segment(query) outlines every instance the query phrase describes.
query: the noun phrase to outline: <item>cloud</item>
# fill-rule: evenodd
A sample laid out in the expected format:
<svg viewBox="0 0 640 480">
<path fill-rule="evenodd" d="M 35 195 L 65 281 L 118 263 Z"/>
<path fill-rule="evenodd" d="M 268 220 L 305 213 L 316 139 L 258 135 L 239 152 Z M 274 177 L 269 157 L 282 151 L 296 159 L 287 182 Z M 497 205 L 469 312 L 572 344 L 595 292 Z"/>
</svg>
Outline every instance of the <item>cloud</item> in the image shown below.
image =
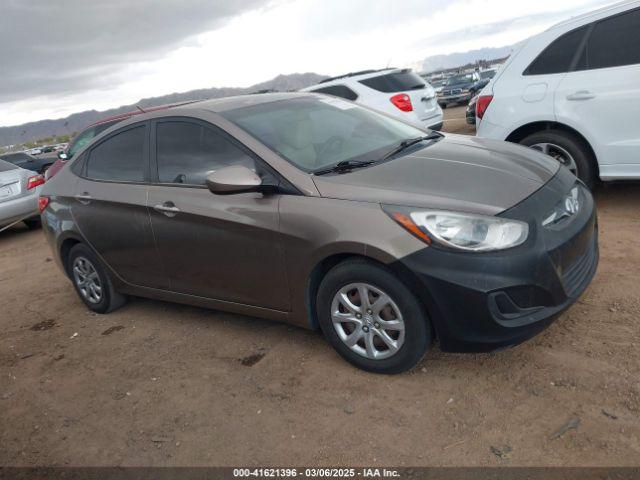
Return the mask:
<svg viewBox="0 0 640 480">
<path fill-rule="evenodd" d="M 167 51 L 187 44 L 196 35 L 222 26 L 231 19 L 249 10 L 265 6 L 268 0 L 58 0 L 4 0 L 0 17 L 0 63 L 2 67 L 2 77 L 0 81 L 0 103 L 17 101 L 37 95 L 63 94 L 107 86 L 121 80 L 123 68 L 137 62 L 150 61 L 161 58 Z"/>
</svg>

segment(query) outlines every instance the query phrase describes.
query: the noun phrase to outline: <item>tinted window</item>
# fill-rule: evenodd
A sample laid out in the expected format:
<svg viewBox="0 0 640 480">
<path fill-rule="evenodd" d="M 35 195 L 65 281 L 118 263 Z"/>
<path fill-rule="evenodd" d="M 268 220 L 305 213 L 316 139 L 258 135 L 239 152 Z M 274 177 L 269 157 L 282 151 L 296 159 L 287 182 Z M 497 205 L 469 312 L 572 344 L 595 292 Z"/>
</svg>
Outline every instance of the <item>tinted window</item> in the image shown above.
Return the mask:
<svg viewBox="0 0 640 480">
<path fill-rule="evenodd" d="M 100 180 L 139 182 L 144 180 L 144 156 L 145 126 L 139 126 L 115 135 L 101 143 L 91 150 L 86 169 L 86 174 L 88 178 Z"/>
<path fill-rule="evenodd" d="M 193 185 L 205 185 L 206 175 L 210 172 L 223 167 L 240 164 L 255 170 L 255 161 L 223 135 L 201 124 L 178 121 L 168 121 L 157 124 L 156 142 L 157 146 L 156 153 L 159 182 L 164 183 L 179 183 Z"/>
<path fill-rule="evenodd" d="M 582 65 L 580 69 L 594 69 L 612 67 L 634 64 L 640 64 L 640 10 L 634 10 L 596 23 L 587 42 L 587 66 Z"/>
<path fill-rule="evenodd" d="M 400 71 L 402 72 L 390 73 L 366 79 L 360 80 L 361 83 L 371 88 L 381 92 L 389 93 L 412 90 L 421 89 L 425 87 L 425 82 L 420 76 L 411 71 Z"/>
<path fill-rule="evenodd" d="M 18 167 L 6 161 L 0 160 L 0 172 L 3 172 L 17 169 Z"/>
<path fill-rule="evenodd" d="M 322 93 L 339 97 L 350 100 L 355 100 L 359 97 L 354 91 L 347 87 L 343 85 L 333 85 L 313 90 L 313 92 L 318 93 Z"/>
<path fill-rule="evenodd" d="M 68 158 L 71 158 L 76 153 L 89 143 L 92 139 L 116 123 L 118 121 L 113 121 L 91 127 L 86 130 L 82 132 L 74 139 L 67 152 Z"/>
<path fill-rule="evenodd" d="M 588 27 L 585 26 L 565 34 L 554 41 L 537 57 L 525 71 L 523 75 L 534 75 L 551 74 L 567 72 L 571 66 L 572 61 L 580 46 L 585 33 Z"/>
<path fill-rule="evenodd" d="M 29 162 L 27 161 L 33 160 L 33 157 L 25 153 L 14 153 L 16 154 L 11 154 L 0 157 L 1 159 L 6 161 L 8 162 L 21 164 L 22 163 Z"/>
</svg>

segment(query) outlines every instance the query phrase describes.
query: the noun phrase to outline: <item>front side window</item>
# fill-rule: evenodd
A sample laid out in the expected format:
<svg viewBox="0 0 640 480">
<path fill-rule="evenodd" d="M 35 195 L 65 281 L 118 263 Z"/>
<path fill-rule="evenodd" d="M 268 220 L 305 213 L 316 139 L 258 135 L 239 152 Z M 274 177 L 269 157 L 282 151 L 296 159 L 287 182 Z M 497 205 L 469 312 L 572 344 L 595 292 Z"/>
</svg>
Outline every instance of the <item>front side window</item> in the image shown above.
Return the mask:
<svg viewBox="0 0 640 480">
<path fill-rule="evenodd" d="M 236 165 L 242 165 L 255 170 L 255 161 L 221 133 L 201 124 L 184 121 L 165 121 L 157 124 L 156 131 L 156 157 L 159 182 L 202 186 L 206 184 L 206 177 L 208 173 L 227 166 Z"/>
<path fill-rule="evenodd" d="M 344 85 L 333 85 L 329 86 L 313 90 L 311 90 L 315 93 L 322 93 L 342 98 L 353 101 L 357 99 L 358 97 L 357 93 L 352 90 Z"/>
<path fill-rule="evenodd" d="M 612 17 L 596 23 L 588 39 L 586 49 L 587 65 L 583 65 L 581 69 L 593 69 L 608 68 L 627 65 L 640 64 L 640 8 L 636 10 Z"/>
<path fill-rule="evenodd" d="M 86 176 L 91 179 L 121 182 L 144 182 L 145 160 L 144 150 L 146 126 L 139 126 L 124 131 L 106 139 L 91 150 L 86 167 Z"/>
<path fill-rule="evenodd" d="M 308 96 L 239 108 L 220 113 L 242 128 L 288 161 L 304 171 L 313 172 L 345 160 L 378 160 L 391 149 L 403 140 L 424 136 L 425 132 L 402 122 L 349 102 L 337 98 Z"/>
<path fill-rule="evenodd" d="M 572 62 L 582 43 L 584 37 L 588 27 L 584 26 L 563 35 L 550 44 L 529 66 L 524 72 L 524 75 L 537 75 L 563 73 L 568 72 L 571 67 Z"/>
</svg>

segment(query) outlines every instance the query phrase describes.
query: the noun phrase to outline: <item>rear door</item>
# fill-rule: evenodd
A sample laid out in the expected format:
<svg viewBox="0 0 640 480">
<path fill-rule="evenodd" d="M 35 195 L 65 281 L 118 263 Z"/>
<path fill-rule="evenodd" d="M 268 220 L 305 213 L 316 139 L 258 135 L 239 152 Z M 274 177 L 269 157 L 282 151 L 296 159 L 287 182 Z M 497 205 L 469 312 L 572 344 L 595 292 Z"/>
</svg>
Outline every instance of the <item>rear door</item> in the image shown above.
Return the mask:
<svg viewBox="0 0 640 480">
<path fill-rule="evenodd" d="M 148 203 L 159 252 L 169 278 L 171 291 L 283 311 L 289 310 L 289 295 L 285 272 L 285 262 L 280 240 L 278 207 L 280 195 L 254 192 L 225 195 L 213 195 L 204 184 L 208 172 L 230 165 L 243 165 L 254 170 L 262 176 L 268 174 L 262 162 L 222 130 L 209 123 L 185 117 L 172 117 L 154 121 L 152 125 L 152 179 L 154 184 L 150 187 Z"/>
<path fill-rule="evenodd" d="M 640 177 L 640 9 L 636 9 L 596 22 L 591 25 L 573 69 L 562 79 L 555 96 L 556 115 L 558 120 L 579 126 L 581 133 L 590 140 L 598 158 L 601 177 Z"/>
<path fill-rule="evenodd" d="M 121 278 L 133 285 L 158 288 L 168 288 L 168 280 L 159 261 L 156 249 L 147 206 L 148 180 L 149 176 L 148 153 L 149 129 L 147 121 L 125 127 L 108 136 L 90 149 L 86 154 L 75 189 L 72 214 L 82 234 L 90 245 Z"/>
</svg>

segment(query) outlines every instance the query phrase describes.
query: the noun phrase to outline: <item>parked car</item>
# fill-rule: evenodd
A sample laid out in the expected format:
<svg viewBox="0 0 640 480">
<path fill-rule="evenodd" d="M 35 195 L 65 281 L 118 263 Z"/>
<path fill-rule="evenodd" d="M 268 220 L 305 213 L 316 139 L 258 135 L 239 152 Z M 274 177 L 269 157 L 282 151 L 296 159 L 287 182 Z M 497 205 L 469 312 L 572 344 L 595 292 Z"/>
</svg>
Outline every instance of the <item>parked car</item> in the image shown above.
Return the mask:
<svg viewBox="0 0 640 480">
<path fill-rule="evenodd" d="M 18 166 L 24 169 L 39 173 L 45 173 L 50 166 L 55 162 L 55 158 L 51 157 L 37 157 L 30 155 L 25 152 L 17 152 L 1 155 L 0 159 Z"/>
<path fill-rule="evenodd" d="M 409 69 L 400 69 L 392 68 L 390 69 L 361 71 L 323 80 L 320 84 L 303 89 L 303 91 L 322 93 L 352 101 L 379 110 L 397 117 L 407 122 L 434 130 L 442 129 L 443 117 L 442 111 L 437 102 L 435 91 L 424 79 Z"/>
<path fill-rule="evenodd" d="M 41 149 L 39 148 L 34 148 L 32 149 L 26 150 L 24 153 L 28 154 L 33 156 L 42 154 L 43 153 Z"/>
<path fill-rule="evenodd" d="M 498 70 L 492 69 L 480 71 L 478 73 L 480 78 L 470 87 L 470 91 L 472 94 L 474 96 L 484 88 L 490 81 L 494 77 Z"/>
<path fill-rule="evenodd" d="M 115 116 L 109 117 L 101 120 L 87 127 L 72 139 L 66 150 L 58 151 L 58 158 L 46 172 L 46 176 L 47 180 L 51 178 L 62 169 L 66 162 L 73 157 L 76 153 L 90 142 L 95 137 L 112 126 L 124 120 L 143 113 L 158 111 L 175 106 L 187 104 L 192 102 L 182 102 L 178 103 L 158 106 L 145 109 L 140 109 Z"/>
<path fill-rule="evenodd" d="M 442 92 L 446 79 L 444 78 L 439 78 L 441 79 L 432 80 L 428 82 L 434 89 L 434 90 L 437 96 L 438 95 Z"/>
<path fill-rule="evenodd" d="M 531 38 L 511 57 L 498 75 L 482 92 L 477 104 L 478 136 L 516 142 L 539 150 L 550 155 L 566 166 L 587 184 L 592 185 L 598 180 L 640 179 L 640 129 L 637 124 L 640 106 L 640 2 L 636 0 L 617 4 L 565 21 Z"/>
<path fill-rule="evenodd" d="M 15 164 L 0 160 L 0 230 L 21 220 L 30 228 L 37 228 L 40 224 L 38 207 L 39 195 L 44 179 L 43 175 L 21 168 Z"/>
<path fill-rule="evenodd" d="M 476 94 L 469 102 L 467 106 L 465 115 L 466 119 L 466 123 L 471 125 L 475 125 L 476 121 L 476 105 L 478 97 Z"/>
<path fill-rule="evenodd" d="M 572 304 L 589 284 L 598 262 L 595 204 L 590 193 L 566 168 L 539 152 L 509 143 L 431 132 L 342 99 L 307 93 L 280 93 L 218 99 L 133 117 L 110 128 L 76 153 L 70 165 L 45 185 L 41 198 L 43 228 L 58 262 L 89 309 L 102 314 L 121 306 L 128 294 L 169 300 L 284 321 L 309 328 L 319 327 L 338 353 L 358 367 L 376 372 L 395 373 L 415 366 L 436 336 L 443 351 L 487 351 L 517 344 L 545 329 L 556 315 Z"/>
<path fill-rule="evenodd" d="M 438 102 L 443 109 L 450 105 L 466 104 L 471 99 L 473 95 L 471 91 L 472 86 L 480 79 L 479 74 L 475 71 L 473 72 L 463 73 L 450 76 L 446 79 L 441 93 L 438 97 Z"/>
</svg>

